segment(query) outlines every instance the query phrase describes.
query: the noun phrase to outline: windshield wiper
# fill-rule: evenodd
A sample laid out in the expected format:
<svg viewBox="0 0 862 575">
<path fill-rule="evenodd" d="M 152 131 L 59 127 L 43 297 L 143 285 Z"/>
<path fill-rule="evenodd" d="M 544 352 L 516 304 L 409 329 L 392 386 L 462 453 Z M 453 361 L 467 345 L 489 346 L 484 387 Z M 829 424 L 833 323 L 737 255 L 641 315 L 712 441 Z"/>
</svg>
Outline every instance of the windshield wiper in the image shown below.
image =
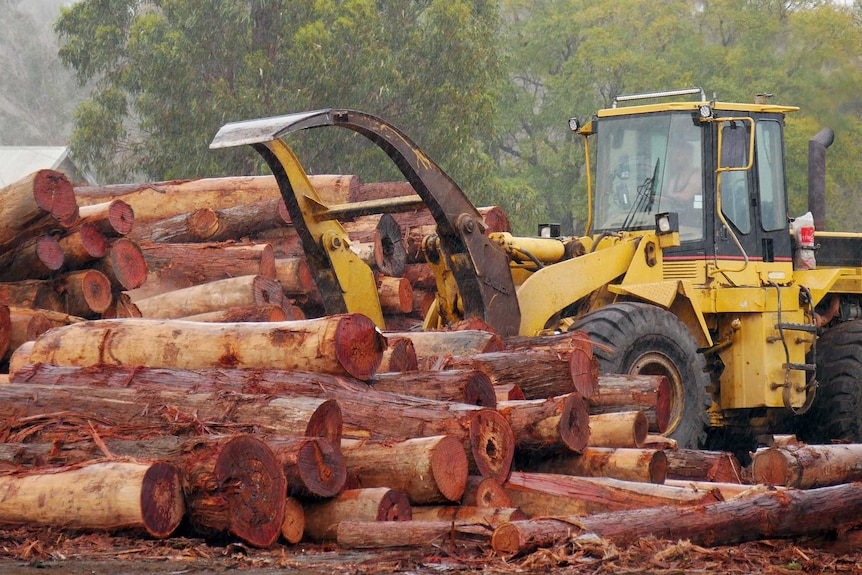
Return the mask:
<svg viewBox="0 0 862 575">
<path fill-rule="evenodd" d="M 655 201 L 656 191 L 656 184 L 660 163 L 660 158 L 658 158 L 651 176 L 649 176 L 636 188 L 637 200 L 632 206 L 627 215 L 623 224 L 623 229 L 628 229 L 634 218 L 637 213 L 651 213 Z"/>
</svg>

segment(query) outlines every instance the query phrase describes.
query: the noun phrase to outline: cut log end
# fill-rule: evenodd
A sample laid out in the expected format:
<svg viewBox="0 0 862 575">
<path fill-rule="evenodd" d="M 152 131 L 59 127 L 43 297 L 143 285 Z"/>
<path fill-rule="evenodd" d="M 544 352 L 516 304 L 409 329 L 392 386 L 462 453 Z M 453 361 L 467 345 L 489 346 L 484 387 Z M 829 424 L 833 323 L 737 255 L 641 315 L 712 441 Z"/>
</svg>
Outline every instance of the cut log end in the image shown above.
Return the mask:
<svg viewBox="0 0 862 575">
<path fill-rule="evenodd" d="M 378 508 L 377 521 L 410 521 L 412 518 L 412 507 L 406 494 L 400 491 L 393 490 L 389 490 L 381 500 Z"/>
<path fill-rule="evenodd" d="M 56 271 L 63 267 L 65 260 L 65 255 L 57 239 L 50 235 L 41 236 L 37 241 L 36 246 L 36 252 L 38 260 L 50 271 Z"/>
<path fill-rule="evenodd" d="M 104 312 L 110 307 L 113 302 L 113 297 L 110 281 L 106 275 L 96 270 L 86 270 L 82 275 L 80 279 L 81 292 L 85 304 L 91 311 L 99 314 Z"/>
<path fill-rule="evenodd" d="M 305 442 L 299 451 L 297 459 L 297 468 L 303 484 L 308 491 L 319 497 L 334 497 L 342 491 L 347 481 L 347 473 L 343 455 L 340 450 L 321 438 L 318 438 L 314 441 Z"/>
<path fill-rule="evenodd" d="M 342 317 L 338 322 L 335 337 L 335 350 L 338 361 L 348 374 L 362 380 L 368 380 L 374 375 L 382 360 L 382 354 L 387 342 L 370 318 L 360 314 L 349 314 Z"/>
<path fill-rule="evenodd" d="M 292 497 L 288 497 L 285 504 L 285 515 L 281 530 L 282 537 L 290 544 L 296 544 L 302 539 L 305 529 L 305 518 L 304 509 L 300 501 Z"/>
<path fill-rule="evenodd" d="M 121 200 L 112 200 L 108 210 L 108 220 L 113 230 L 120 235 L 126 235 L 131 232 L 134 221 L 134 213 L 132 207 L 127 203 Z"/>
<path fill-rule="evenodd" d="M 514 524 L 510 523 L 506 523 L 496 528 L 493 533 L 491 539 L 491 545 L 494 551 L 499 555 L 504 557 L 513 556 L 519 553 L 523 547 L 520 536 L 520 532 Z"/>
<path fill-rule="evenodd" d="M 34 175 L 33 184 L 34 199 L 39 207 L 52 215 L 61 225 L 68 227 L 74 224 L 78 218 L 78 208 L 72 183 L 65 175 L 57 170 L 40 170 Z"/>
<path fill-rule="evenodd" d="M 664 433 L 667 429 L 670 423 L 672 405 L 671 407 L 672 393 L 669 378 L 662 376 L 657 388 L 656 395 L 656 409 L 655 413 L 656 425 L 659 433 Z"/>
<path fill-rule="evenodd" d="M 388 346 L 384 353 L 383 359 L 380 366 L 380 370 L 386 372 L 405 372 L 418 370 L 418 360 L 412 340 L 402 337 L 400 338 L 393 338 L 388 340 Z"/>
<path fill-rule="evenodd" d="M 597 361 L 593 354 L 591 342 L 587 338 L 574 337 L 571 339 L 572 345 L 572 352 L 569 361 L 569 370 L 571 374 L 575 390 L 587 399 L 592 397 L 598 377 L 598 368 Z"/>
<path fill-rule="evenodd" d="M 121 237 L 112 244 L 109 255 L 110 269 L 119 284 L 127 291 L 141 287 L 147 279 L 148 267 L 143 254 L 136 243 Z"/>
<path fill-rule="evenodd" d="M 651 483 L 660 484 L 664 484 L 668 474 L 668 461 L 666 453 L 662 450 L 656 450 L 650 459 L 648 466 L 648 474 Z"/>
<path fill-rule="evenodd" d="M 212 208 L 201 208 L 189 214 L 186 221 L 190 234 L 199 241 L 203 241 L 211 237 L 217 233 L 219 229 L 219 219 L 217 214 Z"/>
<path fill-rule="evenodd" d="M 105 236 L 95 225 L 89 224 L 83 224 L 80 228 L 80 236 L 81 244 L 87 255 L 92 258 L 96 259 L 104 257 L 108 252 L 108 243 Z"/>
<path fill-rule="evenodd" d="M 343 416 L 341 408 L 336 400 L 331 399 L 321 403 L 309 418 L 304 435 L 308 437 L 321 437 L 325 439 L 333 446 L 340 446 L 342 437 L 343 425 Z"/>
<path fill-rule="evenodd" d="M 156 538 L 165 538 L 172 534 L 183 518 L 185 509 L 181 482 L 179 474 L 176 468 L 166 463 L 158 462 L 152 465 L 144 475 L 141 496 L 141 504 L 143 524 L 148 534 Z"/>
<path fill-rule="evenodd" d="M 230 532 L 249 544 L 259 547 L 268 547 L 276 541 L 281 532 L 284 516 L 286 496 L 286 481 L 284 473 L 271 450 L 261 441 L 249 436 L 238 436 L 228 442 L 220 454 L 215 467 L 215 477 L 230 509 Z"/>
<path fill-rule="evenodd" d="M 436 485 L 443 496 L 450 501 L 460 501 L 466 487 L 468 475 L 468 459 L 462 443 L 453 436 L 445 436 L 435 446 L 431 454 L 431 468 Z"/>
<path fill-rule="evenodd" d="M 503 416 L 498 412 L 488 409 L 483 409 L 476 412 L 470 423 L 470 449 L 473 461 L 478 471 L 482 476 L 493 478 L 500 483 L 505 482 L 509 476 L 514 455 L 515 438 L 511 427 Z"/>
<path fill-rule="evenodd" d="M 495 408 L 497 404 L 497 399 L 493 384 L 488 376 L 483 371 L 473 370 L 469 375 L 464 388 L 464 403 L 477 406 L 491 408 Z"/>
<path fill-rule="evenodd" d="M 590 419 L 588 403 L 577 392 L 567 395 L 559 424 L 559 431 L 561 439 L 570 450 L 576 453 L 581 453 L 588 447 L 590 432 L 589 423 Z"/>
</svg>

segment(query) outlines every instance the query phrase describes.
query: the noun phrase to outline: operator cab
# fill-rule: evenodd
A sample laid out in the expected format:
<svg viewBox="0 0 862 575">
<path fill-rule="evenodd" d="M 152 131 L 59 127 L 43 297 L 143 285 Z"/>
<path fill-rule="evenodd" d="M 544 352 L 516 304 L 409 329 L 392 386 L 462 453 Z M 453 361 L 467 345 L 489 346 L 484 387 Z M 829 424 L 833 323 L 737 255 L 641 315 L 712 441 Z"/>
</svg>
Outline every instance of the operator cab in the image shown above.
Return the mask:
<svg viewBox="0 0 862 575">
<path fill-rule="evenodd" d="M 666 260 L 753 261 L 771 262 L 792 261 L 792 248 L 788 225 L 783 142 L 784 113 L 797 109 L 763 104 L 744 105 L 706 102 L 701 89 L 619 97 L 612 108 L 600 111 L 591 123 L 579 132 L 597 135 L 593 198 L 592 235 L 655 229 L 657 213 L 676 213 L 681 245 L 664 250 Z M 678 102 L 617 107 L 617 101 L 659 98 L 700 92 L 702 102 Z"/>
</svg>

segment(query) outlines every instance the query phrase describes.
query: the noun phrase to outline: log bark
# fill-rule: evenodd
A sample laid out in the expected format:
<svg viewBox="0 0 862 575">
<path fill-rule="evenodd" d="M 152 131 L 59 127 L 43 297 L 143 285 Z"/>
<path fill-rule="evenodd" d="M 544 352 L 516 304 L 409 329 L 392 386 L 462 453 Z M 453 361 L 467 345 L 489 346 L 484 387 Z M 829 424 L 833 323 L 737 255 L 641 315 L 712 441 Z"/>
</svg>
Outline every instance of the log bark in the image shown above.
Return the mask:
<svg viewBox="0 0 862 575">
<path fill-rule="evenodd" d="M 64 528 L 113 531 L 130 529 L 158 538 L 168 537 L 178 526 L 184 514 L 182 480 L 176 468 L 166 462 L 130 462 L 108 461 L 46 471 L 30 471 L 0 476 L 0 523 L 31 526 L 38 525 Z"/>
<path fill-rule="evenodd" d="M 256 275 L 276 280 L 276 272 L 274 252 L 269 244 L 261 243 L 255 244 L 249 243 L 224 242 L 220 243 L 141 243 L 140 247 L 150 271 L 158 271 L 168 267 L 181 272 L 195 284 L 208 282 L 241 276 Z"/>
<path fill-rule="evenodd" d="M 398 441 L 342 440 L 341 446 L 351 484 L 360 488 L 387 487 L 406 494 L 410 502 L 417 505 L 460 501 L 466 486 L 468 474 L 468 459 L 462 442 L 455 436 L 444 435 L 402 440 Z"/>
<path fill-rule="evenodd" d="M 132 231 L 134 224 L 134 213 L 131 206 L 121 200 L 111 200 L 101 203 L 79 207 L 79 224 L 93 226 L 107 238 L 113 238 L 127 235 Z"/>
<path fill-rule="evenodd" d="M 783 447 L 772 447 L 758 450 L 753 456 L 751 466 L 752 476 L 755 482 L 773 485 L 779 485 L 804 489 L 834 485 L 842 483 L 856 482 L 862 480 L 862 444 L 806 445 L 802 444 Z"/>
<path fill-rule="evenodd" d="M 500 508 L 447 505 L 443 506 L 415 505 L 412 508 L 412 521 L 419 521 L 477 522 L 483 522 L 492 526 L 499 525 L 505 522 L 525 520 L 529 518 L 519 508 Z"/>
<path fill-rule="evenodd" d="M 410 339 L 399 337 L 387 338 L 387 347 L 384 351 L 379 370 L 380 373 L 391 372 L 408 372 L 418 370 L 418 362 L 413 344 Z"/>
<path fill-rule="evenodd" d="M 57 239 L 50 235 L 43 235 L 29 240 L 21 245 L 0 255 L 0 281 L 5 282 L 21 281 L 31 279 L 47 279 L 64 266 L 65 258 L 62 247 Z"/>
<path fill-rule="evenodd" d="M 62 299 L 62 309 L 55 311 L 61 311 L 71 315 L 87 319 L 94 319 L 107 310 L 114 300 L 111 289 L 111 282 L 107 276 L 95 269 L 87 269 L 79 271 L 71 272 L 55 279 L 55 290 Z"/>
<path fill-rule="evenodd" d="M 77 225 L 75 230 L 66 234 L 58 240 L 58 244 L 64 256 L 63 267 L 70 270 L 79 269 L 93 261 L 105 257 L 108 252 L 108 240 L 96 227 L 90 224 Z"/>
<path fill-rule="evenodd" d="M 449 370 L 433 372 L 423 371 L 377 373 L 370 383 L 375 390 L 445 401 L 456 402 L 479 406 L 494 408 L 498 404 L 490 378 L 481 371 L 461 370 Z"/>
<path fill-rule="evenodd" d="M 0 417 L 5 419 L 7 438 L 12 441 L 30 439 L 70 441 L 89 435 L 88 419 L 98 428 L 109 429 L 113 436 L 123 438 L 137 438 L 144 434 L 194 434 L 204 432 L 233 432 L 256 431 L 263 434 L 324 437 L 335 445 L 340 444 L 342 419 L 339 406 L 336 400 L 304 397 L 282 398 L 253 394 L 190 393 L 186 391 L 166 391 L 87 387 L 87 393 L 81 393 L 81 386 L 46 385 L 10 383 L 0 387 Z"/>
<path fill-rule="evenodd" d="M 305 503 L 305 534 L 309 539 L 319 541 L 337 539 L 337 529 L 340 522 L 346 520 L 377 521 L 393 521 L 406 522 L 411 519 L 411 506 L 406 496 L 402 493 L 384 487 L 382 488 L 352 489 L 343 491 L 338 497 L 323 502 Z"/>
<path fill-rule="evenodd" d="M 525 465 L 521 466 L 521 470 L 539 473 L 551 473 L 587 477 L 607 477 L 627 481 L 636 481 L 659 484 L 664 484 L 668 473 L 668 459 L 664 451 L 626 448 L 614 449 L 589 447 L 579 454 L 562 454 L 555 457 L 541 458 L 530 462 L 529 466 Z"/>
<path fill-rule="evenodd" d="M 316 289 L 309 266 L 304 258 L 279 258 L 275 260 L 275 270 L 276 274 L 275 279 L 280 283 L 285 294 L 294 296 L 301 295 L 307 295 Z"/>
<path fill-rule="evenodd" d="M 590 437 L 590 447 L 619 448 L 639 448 L 643 446 L 648 433 L 648 421 L 643 411 L 629 411 L 627 412 L 618 412 L 589 416 Z"/>
<path fill-rule="evenodd" d="M 382 311 L 385 314 L 406 314 L 411 312 L 413 308 L 413 292 L 412 287 L 406 278 L 385 276 L 378 276 L 377 289 Z"/>
<path fill-rule="evenodd" d="M 718 490 L 725 501 L 735 498 L 742 497 L 746 497 L 761 493 L 766 489 L 776 490 L 784 488 L 780 486 L 753 485 L 734 483 L 706 481 L 667 479 L 665 485 L 692 489 L 710 492 L 714 490 Z"/>
<path fill-rule="evenodd" d="M 495 333 L 479 330 L 462 330 L 456 331 L 393 332 L 385 332 L 384 335 L 388 338 L 404 337 L 411 340 L 420 363 L 426 359 L 436 360 L 439 356 L 456 355 L 466 355 L 498 351 L 502 345 L 501 339 Z"/>
<path fill-rule="evenodd" d="M 649 432 L 662 433 L 666 430 L 670 420 L 671 404 L 671 393 L 669 380 L 663 375 L 640 375 L 600 374 L 594 395 L 590 399 L 590 413 L 596 415 L 624 411 L 643 411 L 647 417 Z"/>
<path fill-rule="evenodd" d="M 515 436 L 517 451 L 521 453 L 531 452 L 570 451 L 580 453 L 587 447 L 591 437 L 591 418 L 588 414 L 586 402 L 579 394 L 574 392 L 566 395 L 552 397 L 547 399 L 501 402 L 497 406 L 497 411 L 503 415 L 511 427 Z"/>
<path fill-rule="evenodd" d="M 141 318 L 142 314 L 126 292 L 115 293 L 111 304 L 101 315 L 101 319 Z"/>
<path fill-rule="evenodd" d="M 668 479 L 742 483 L 742 468 L 736 457 L 731 452 L 701 450 L 678 449 L 666 451 L 668 466 Z"/>
<path fill-rule="evenodd" d="M 263 323 L 210 324 L 177 320 L 154 320 L 140 319 L 104 320 L 75 324 L 55 329 L 40 337 L 33 349 L 32 362 L 85 366 L 110 364 L 117 365 L 202 369 L 223 367 L 291 369 L 350 375 L 364 380 L 372 377 L 380 361 L 384 342 L 371 320 L 359 314 L 344 314 L 297 322 Z M 148 346 L 141 346 L 140 341 L 148 341 Z"/>
<path fill-rule="evenodd" d="M 625 509 L 637 509 L 660 506 L 680 507 L 700 505 L 722 500 L 719 491 L 707 492 L 641 482 L 623 481 L 610 478 L 589 478 L 555 474 L 528 473 L 515 471 L 503 486 L 511 499 L 513 506 L 521 509 L 530 517 L 578 515 L 587 515 Z"/>
<path fill-rule="evenodd" d="M 78 209 L 72 185 L 64 174 L 53 170 L 40 170 L 0 189 L 0 246 L 0 250 L 7 251 L 12 247 L 28 239 L 36 237 L 48 231 L 72 225 L 78 219 Z"/>
<path fill-rule="evenodd" d="M 133 301 L 144 318 L 155 319 L 174 319 L 225 310 L 232 307 L 240 307 L 273 305 L 282 306 L 284 302 L 284 295 L 277 281 L 258 275 L 241 275 L 241 276 L 211 281 Z"/>
<path fill-rule="evenodd" d="M 499 555 L 510 556 L 568 541 L 580 532 L 593 533 L 618 545 L 628 545 L 642 537 L 653 536 L 658 539 L 684 539 L 696 545 L 719 546 L 764 539 L 791 538 L 819 535 L 837 531 L 842 532 L 859 525 L 862 514 L 862 484 L 851 483 L 809 490 L 784 490 L 684 509 L 665 507 L 598 514 L 587 517 L 552 519 L 540 519 L 504 524 L 496 529 L 492 538 L 492 547 Z"/>
<path fill-rule="evenodd" d="M 19 282 L 0 282 L 0 304 L 8 306 L 36 309 L 47 309 L 61 312 L 63 306 L 59 297 L 54 288 L 54 284 L 47 280 L 24 280 Z"/>
<path fill-rule="evenodd" d="M 298 498 L 325 498 L 337 496 L 344 488 L 347 480 L 347 470 L 345 460 L 339 446 L 334 446 L 322 437 L 295 437 L 282 439 L 271 439 L 266 442 L 273 452 L 278 462 L 282 466 L 288 485 L 288 495 Z"/>
<path fill-rule="evenodd" d="M 441 364 L 444 369 L 462 369 L 481 370 L 489 376 L 494 385 L 518 384 L 527 399 L 542 399 L 577 392 L 587 399 L 592 395 L 596 380 L 591 377 L 580 377 L 576 370 L 579 369 L 574 359 L 580 355 L 570 352 L 543 351 L 502 351 L 470 355 L 456 355 L 446 358 Z"/>
<path fill-rule="evenodd" d="M 5 351 L 2 356 L 4 362 L 8 361 L 15 350 L 26 342 L 35 340 L 38 336 L 55 326 L 42 311 L 37 310 L 33 310 L 21 308 L 8 308 L 9 314 L 8 342 Z"/>
</svg>

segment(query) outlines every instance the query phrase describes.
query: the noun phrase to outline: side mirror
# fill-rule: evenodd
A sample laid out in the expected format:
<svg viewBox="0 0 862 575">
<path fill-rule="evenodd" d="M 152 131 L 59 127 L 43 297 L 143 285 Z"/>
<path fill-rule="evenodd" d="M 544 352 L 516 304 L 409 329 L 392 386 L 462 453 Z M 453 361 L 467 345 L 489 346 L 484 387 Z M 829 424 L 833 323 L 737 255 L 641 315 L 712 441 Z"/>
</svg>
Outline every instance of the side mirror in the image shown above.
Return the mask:
<svg viewBox="0 0 862 575">
<path fill-rule="evenodd" d="M 745 169 L 749 164 L 748 151 L 750 147 L 750 133 L 743 122 L 731 121 L 724 124 L 721 129 L 721 155 L 720 168 L 741 169 Z"/>
</svg>

